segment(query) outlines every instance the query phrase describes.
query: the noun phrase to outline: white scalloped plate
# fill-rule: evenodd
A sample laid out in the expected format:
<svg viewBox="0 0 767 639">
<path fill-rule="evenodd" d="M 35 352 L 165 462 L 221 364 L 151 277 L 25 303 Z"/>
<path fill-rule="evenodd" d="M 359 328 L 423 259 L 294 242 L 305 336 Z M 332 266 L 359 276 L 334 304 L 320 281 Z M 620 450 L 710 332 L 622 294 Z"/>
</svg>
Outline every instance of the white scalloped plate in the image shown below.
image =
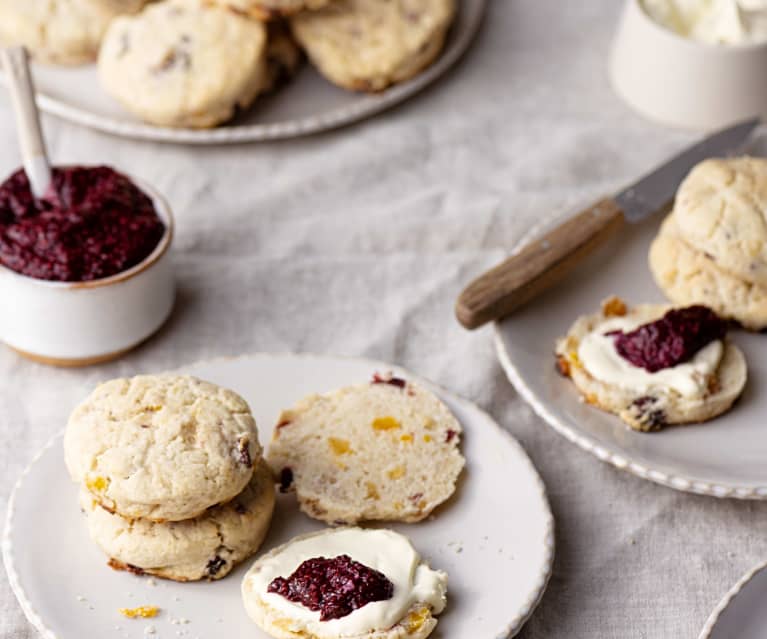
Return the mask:
<svg viewBox="0 0 767 639">
<path fill-rule="evenodd" d="M 764 604 L 767 599 L 767 563 L 761 563 L 745 574 L 728 592 L 713 611 L 700 634 L 698 639 L 763 639 L 767 634 L 767 608 Z"/>
<path fill-rule="evenodd" d="M 101 89 L 95 64 L 72 68 L 36 65 L 33 72 L 38 91 L 38 104 L 42 110 L 78 124 L 119 136 L 165 142 L 195 144 L 221 144 L 271 140 L 296 137 L 340 127 L 377 114 L 407 99 L 438 79 L 460 59 L 470 46 L 481 24 L 488 0 L 459 0 L 460 9 L 441 56 L 433 65 L 411 80 L 374 95 L 349 92 L 336 87 L 325 80 L 307 64 L 293 81 L 273 94 L 260 100 L 250 109 L 227 124 L 211 130 L 177 129 L 145 124 L 124 110 Z"/>
<path fill-rule="evenodd" d="M 248 562 L 220 582 L 184 584 L 152 580 L 110 570 L 103 555 L 88 538 L 77 503 L 76 488 L 69 480 L 63 462 L 61 436 L 56 436 L 36 458 L 18 481 L 10 500 L 3 544 L 3 555 L 10 583 L 28 619 L 47 638 L 144 639 L 146 628 L 155 627 L 153 638 L 180 637 L 265 639 L 265 635 L 249 621 L 240 602 L 239 586 Z M 464 449 L 468 464 L 455 497 L 430 520 L 417 524 L 391 526 L 409 536 L 433 566 L 449 571 L 449 605 L 432 637 L 444 639 L 500 639 L 515 635 L 541 598 L 550 574 L 554 549 L 553 522 L 542 481 L 520 445 L 475 405 L 419 379 L 450 406 L 465 428 Z M 374 372 L 391 370 L 405 378 L 418 379 L 407 372 L 378 362 L 320 356 L 260 354 L 236 359 L 225 359 L 195 364 L 183 370 L 240 392 L 251 403 L 264 441 L 268 442 L 279 411 L 306 395 L 369 379 Z M 273 547 L 296 535 L 322 527 L 298 511 L 293 496 L 280 496 L 275 519 L 263 550 Z M 146 604 L 161 606 L 162 615 L 153 620 L 127 620 L 118 615 L 118 608 Z M 191 620 L 188 625 L 173 625 L 180 617 Z"/>
<path fill-rule="evenodd" d="M 572 383 L 555 372 L 553 353 L 556 338 L 564 334 L 577 316 L 594 311 L 605 297 L 616 294 L 631 303 L 663 301 L 663 295 L 653 282 L 647 263 L 647 252 L 662 218 L 657 215 L 639 225 L 627 225 L 620 235 L 592 256 L 558 285 L 504 321 L 495 325 L 497 354 L 507 375 L 520 394 L 547 423 L 573 443 L 602 460 L 638 476 L 678 490 L 719 497 L 767 500 L 767 421 L 767 393 L 757 393 L 758 385 L 767 379 L 767 336 L 735 331 L 731 337 L 745 351 L 749 367 L 749 381 L 742 398 L 729 413 L 705 424 L 669 428 L 657 433 L 638 433 L 624 426 L 620 420 L 582 402 Z"/>
</svg>

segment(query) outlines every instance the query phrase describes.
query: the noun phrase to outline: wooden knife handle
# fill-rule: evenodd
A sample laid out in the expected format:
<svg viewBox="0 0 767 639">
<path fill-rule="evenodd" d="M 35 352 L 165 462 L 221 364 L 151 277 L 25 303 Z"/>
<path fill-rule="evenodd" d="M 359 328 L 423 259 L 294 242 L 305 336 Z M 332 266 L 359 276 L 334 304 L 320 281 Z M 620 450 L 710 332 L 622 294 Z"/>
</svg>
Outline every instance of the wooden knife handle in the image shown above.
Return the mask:
<svg viewBox="0 0 767 639">
<path fill-rule="evenodd" d="M 623 224 L 624 218 L 622 208 L 612 199 L 607 197 L 566 221 L 543 237 L 525 246 L 520 251 L 474 281 L 461 293 L 456 304 L 456 315 L 460 323 L 468 329 L 474 329 L 488 322 L 507 316 L 561 279 Z"/>
</svg>

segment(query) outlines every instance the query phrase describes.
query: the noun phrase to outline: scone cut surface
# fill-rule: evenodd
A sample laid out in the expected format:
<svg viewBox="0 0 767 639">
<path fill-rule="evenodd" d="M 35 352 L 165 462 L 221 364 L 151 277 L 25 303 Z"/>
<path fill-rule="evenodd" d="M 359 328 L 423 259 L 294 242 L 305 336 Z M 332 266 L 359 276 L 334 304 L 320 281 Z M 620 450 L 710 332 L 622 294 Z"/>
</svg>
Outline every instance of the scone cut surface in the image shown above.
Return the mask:
<svg viewBox="0 0 767 639">
<path fill-rule="evenodd" d="M 635 327 L 657 320 L 673 307 L 665 305 L 645 304 L 630 308 L 621 299 L 613 297 L 605 301 L 600 312 L 578 318 L 571 326 L 566 336 L 557 340 L 556 353 L 558 371 L 573 381 L 585 402 L 617 415 L 633 429 L 640 431 L 657 430 L 667 425 L 703 422 L 718 416 L 727 411 L 741 394 L 747 379 L 746 362 L 742 352 L 726 337 L 718 351 L 720 356 L 708 374 L 702 374 L 695 363 L 705 349 L 701 349 L 694 359 L 684 365 L 685 381 L 695 385 L 695 392 L 681 392 L 678 388 L 669 386 L 666 378 L 657 374 L 674 369 L 664 369 L 655 374 L 659 381 L 653 381 L 653 376 L 640 369 L 637 386 L 599 378 L 583 359 L 581 346 L 590 335 L 604 335 L 616 321 Z"/>
<path fill-rule="evenodd" d="M 270 21 L 301 12 L 317 10 L 326 6 L 333 0 L 213 0 L 214 3 L 219 4 L 256 19 L 266 21 Z"/>
<path fill-rule="evenodd" d="M 281 415 L 268 451 L 267 459 L 284 490 L 295 490 L 301 509 L 312 517 L 330 523 L 354 523 L 367 520 L 420 521 L 451 496 L 464 465 L 464 459 L 460 451 L 461 426 L 446 406 L 431 392 L 410 381 L 377 377 L 379 381 L 347 387 L 324 395 L 309 396 Z"/>
<path fill-rule="evenodd" d="M 295 36 L 319 71 L 332 82 L 347 89 L 362 91 L 381 91 L 391 85 L 411 78 L 429 65 L 440 53 L 456 10 L 455 0 L 335 0 L 324 9 L 301 13 L 290 19 Z"/>
<path fill-rule="evenodd" d="M 68 423 L 64 440 L 66 465 L 73 480 L 82 484 L 104 508 L 128 518 L 142 518 L 157 521 L 177 521 L 196 517 L 212 506 L 229 501 L 245 488 L 262 453 L 254 419 L 246 402 L 236 393 L 189 376 L 163 375 L 144 375 L 131 378 L 113 380 L 100 385 L 73 411 Z"/>
<path fill-rule="evenodd" d="M 229 9 L 200 0 L 168 0 L 148 5 L 139 15 L 121 17 L 111 22 L 99 55 L 99 75 L 104 89 L 130 111 L 147 122 L 163 126 L 201 128 L 211 127 L 230 119 L 238 108 L 247 108 L 261 92 L 269 87 L 269 79 L 266 58 L 267 34 L 265 25 Z"/>
<path fill-rule="evenodd" d="M 336 528 L 300 536 L 258 558 L 242 580 L 242 596 L 246 611 L 256 624 L 271 636 L 282 639 L 422 639 L 431 634 L 437 624 L 436 616 L 443 611 L 447 603 L 447 574 L 430 568 L 404 536 L 389 530 L 368 530 L 357 528 Z M 365 604 L 345 616 L 322 621 L 320 610 L 312 610 L 300 603 L 293 602 L 268 588 L 276 578 L 287 578 L 306 561 L 319 557 L 334 558 L 344 555 L 376 571 L 392 582 L 393 588 L 391 598 Z"/>
<path fill-rule="evenodd" d="M 87 519 L 87 525 L 91 537 L 110 559 L 110 565 L 114 568 L 178 581 L 215 580 L 225 577 L 235 566 L 258 550 L 268 530 L 275 504 L 275 490 L 271 474 L 265 464 L 260 464 L 249 483 L 241 493 L 225 504 L 211 508 L 197 518 L 178 522 L 157 523 L 146 520 L 129 520 L 104 510 L 87 490 L 81 489 L 80 502 Z"/>
</svg>

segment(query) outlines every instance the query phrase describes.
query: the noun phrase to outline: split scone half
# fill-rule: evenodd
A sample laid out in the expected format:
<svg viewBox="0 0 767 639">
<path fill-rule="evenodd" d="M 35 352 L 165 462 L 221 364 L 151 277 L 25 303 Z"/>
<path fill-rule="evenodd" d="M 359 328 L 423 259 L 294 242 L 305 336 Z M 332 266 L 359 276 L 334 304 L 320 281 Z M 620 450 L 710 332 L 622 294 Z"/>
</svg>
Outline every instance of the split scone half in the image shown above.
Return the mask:
<svg viewBox="0 0 767 639">
<path fill-rule="evenodd" d="M 339 528 L 321 531 L 298 537 L 258 558 L 242 581 L 242 596 L 246 611 L 253 621 L 268 634 L 277 639 L 423 639 L 430 635 L 438 623 L 435 617 L 444 610 L 447 602 L 447 574 L 430 568 L 404 536 L 389 530 L 368 530 L 357 528 Z"/>
<path fill-rule="evenodd" d="M 566 336 L 558 340 L 556 347 L 557 367 L 562 374 L 570 377 L 586 402 L 618 416 L 635 431 L 655 431 L 667 425 L 704 422 L 720 415 L 728 410 L 743 391 L 747 378 L 747 367 L 743 352 L 725 337 L 712 340 L 698 349 L 685 361 L 652 372 L 622 356 L 616 347 L 615 330 L 627 333 L 664 317 L 673 307 L 665 305 L 639 305 L 630 309 L 618 297 L 605 301 L 600 312 L 580 317 L 570 328 Z M 661 358 L 680 349 L 679 334 L 674 334 L 664 343 L 638 343 L 644 354 Z M 660 330 L 650 329 L 648 335 L 665 335 L 662 326 Z M 691 332 L 682 326 L 680 333 Z M 705 307 L 691 307 L 709 312 Z"/>
<path fill-rule="evenodd" d="M 157 523 L 142 519 L 130 520 L 108 512 L 84 488 L 80 494 L 80 505 L 86 516 L 90 536 L 109 558 L 109 565 L 114 569 L 155 576 L 176 581 L 215 580 L 223 578 L 239 563 L 254 554 L 263 542 L 270 525 L 275 503 L 275 492 L 272 477 L 266 465 L 261 461 L 246 489 L 228 503 L 211 508 L 197 518 L 177 522 Z"/>
<path fill-rule="evenodd" d="M 445 404 L 431 392 L 414 383 L 400 379 L 376 377 L 373 382 L 343 388 L 325 395 L 311 395 L 281 414 L 266 458 L 279 480 L 283 491 L 295 490 L 302 510 L 311 517 L 330 523 L 356 523 L 360 521 L 380 520 L 413 522 L 422 520 L 452 495 L 465 462 L 460 450 L 461 426 Z"/>
</svg>

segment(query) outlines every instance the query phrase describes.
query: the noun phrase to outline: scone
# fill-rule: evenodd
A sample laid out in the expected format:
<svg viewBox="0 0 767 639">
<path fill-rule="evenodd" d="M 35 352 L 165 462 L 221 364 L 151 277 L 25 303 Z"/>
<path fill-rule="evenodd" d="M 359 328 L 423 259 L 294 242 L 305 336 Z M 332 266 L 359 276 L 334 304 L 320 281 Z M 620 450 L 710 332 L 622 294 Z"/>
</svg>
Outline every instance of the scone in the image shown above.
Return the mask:
<svg viewBox="0 0 767 639">
<path fill-rule="evenodd" d="M 86 63 L 95 60 L 103 36 L 111 20 L 121 14 L 133 13 L 141 9 L 147 0 L 0 0 L 0 42 L 3 46 L 24 45 L 36 60 L 45 63 L 70 65 Z"/>
<path fill-rule="evenodd" d="M 323 531 L 299 537 L 257 559 L 242 581 L 242 595 L 246 611 L 259 627 L 276 639 L 422 639 L 431 634 L 437 624 L 436 616 L 446 607 L 447 574 L 430 569 L 405 537 L 392 531 L 343 528 Z M 339 592 L 339 584 L 347 586 Z"/>
<path fill-rule="evenodd" d="M 681 237 L 693 248 L 702 253 L 710 255 L 720 269 L 746 282 L 767 287 L 767 158 L 741 157 L 726 159 L 710 159 L 697 165 L 679 187 L 674 207 L 674 215 Z"/>
<path fill-rule="evenodd" d="M 318 10 L 328 5 L 332 0 L 213 0 L 216 4 L 221 4 L 241 13 L 260 20 L 271 20 L 305 11 Z"/>
<path fill-rule="evenodd" d="M 113 21 L 106 34 L 99 56 L 99 76 L 104 89 L 127 109 L 145 121 L 162 126 L 202 128 L 214 126 L 231 118 L 238 108 L 246 109 L 269 83 L 266 61 L 267 33 L 264 24 L 225 8 L 211 5 L 203 0 L 167 0 L 149 6 L 136 16 L 123 16 Z"/>
<path fill-rule="evenodd" d="M 677 309 L 664 305 L 640 305 L 630 309 L 616 297 L 604 302 L 601 312 L 579 318 L 556 344 L 558 371 L 572 379 L 586 402 L 617 415 L 632 428 L 639 431 L 657 430 L 666 425 L 703 422 L 722 414 L 729 409 L 742 392 L 747 378 L 746 362 L 741 351 L 725 337 L 726 323 L 705 307 Z"/>
<path fill-rule="evenodd" d="M 254 464 L 262 456 L 255 423 L 246 402 L 236 393 L 189 376 L 145 375 L 127 379 L 116 379 L 100 385 L 70 416 L 64 439 L 66 465 L 72 478 L 83 485 L 104 508 L 127 518 L 143 518 L 155 521 L 177 521 L 196 517 L 210 507 L 230 500 L 243 490 L 252 477 Z"/>
<path fill-rule="evenodd" d="M 301 13 L 291 18 L 293 32 L 313 64 L 330 81 L 347 89 L 376 92 L 413 77 L 429 65 L 439 55 L 455 13 L 455 0 L 337 0 L 323 10 Z"/>
<path fill-rule="evenodd" d="M 285 21 L 275 21 L 268 24 L 268 40 L 266 53 L 267 75 L 267 81 L 263 88 L 264 92 L 275 90 L 292 79 L 298 72 L 303 61 L 303 54 L 292 35 Z"/>
<path fill-rule="evenodd" d="M 294 409 L 283 412 L 274 433 L 267 460 L 280 481 L 283 490 L 295 490 L 301 509 L 311 517 L 330 523 L 355 523 L 360 521 L 379 520 L 413 522 L 422 520 L 451 496 L 464 464 L 460 449 L 461 426 L 445 405 L 432 393 L 415 384 L 400 379 L 377 377 L 372 383 L 347 387 L 325 395 L 313 395 L 302 400 Z"/>
<path fill-rule="evenodd" d="M 714 256 L 694 249 L 681 238 L 675 222 L 675 218 L 673 214 L 663 222 L 659 234 L 652 243 L 649 254 L 649 265 L 657 285 L 675 305 L 703 304 L 711 308 L 720 316 L 734 320 L 750 330 L 761 330 L 767 327 L 767 287 L 747 282 L 720 268 Z"/>
<path fill-rule="evenodd" d="M 275 504 L 274 483 L 266 465 L 261 464 L 244 491 L 227 503 L 208 510 L 197 518 L 179 522 L 157 523 L 145 520 L 128 520 L 104 510 L 86 489 L 82 489 L 80 495 L 81 506 L 87 517 L 88 530 L 92 539 L 110 558 L 110 567 L 142 574 L 147 574 L 178 581 L 190 581 L 203 579 L 216 580 L 225 577 L 235 565 L 254 554 L 260 546 L 268 530 Z"/>
</svg>

